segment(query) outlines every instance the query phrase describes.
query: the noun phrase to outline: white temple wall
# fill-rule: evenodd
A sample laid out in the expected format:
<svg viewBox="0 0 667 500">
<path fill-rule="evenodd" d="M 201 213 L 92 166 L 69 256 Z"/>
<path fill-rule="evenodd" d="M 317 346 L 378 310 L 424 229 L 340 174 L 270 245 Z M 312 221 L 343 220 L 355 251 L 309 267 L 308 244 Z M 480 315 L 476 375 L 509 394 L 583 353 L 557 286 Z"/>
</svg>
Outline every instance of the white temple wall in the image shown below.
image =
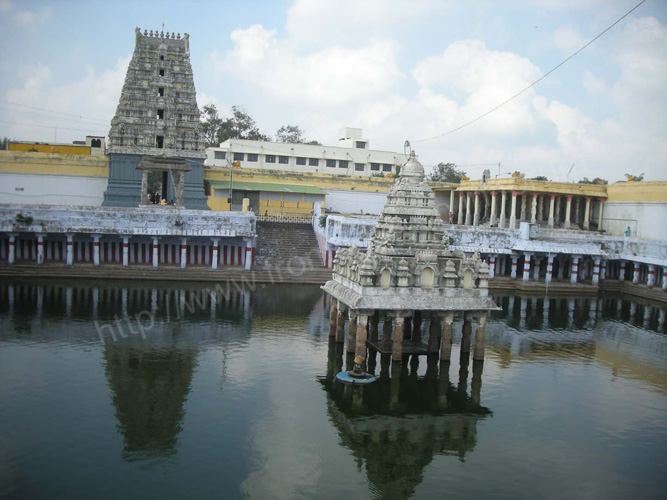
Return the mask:
<svg viewBox="0 0 667 500">
<path fill-rule="evenodd" d="M 376 193 L 363 191 L 337 190 L 332 189 L 325 189 L 326 195 L 326 206 L 327 211 L 350 214 L 365 214 L 380 215 L 387 200 L 387 193 L 381 192 Z"/>
<path fill-rule="evenodd" d="M 108 181 L 106 177 L 90 176 L 30 174 L 7 172 L 0 172 L 0 203 L 19 203 L 28 204 L 37 203 L 46 205 L 79 206 L 101 206 Z"/>
<path fill-rule="evenodd" d="M 644 239 L 667 241 L 667 226 L 664 222 L 667 218 L 667 203 L 657 202 L 608 202 L 604 205 L 602 229 L 612 236 L 623 236 L 628 226 L 632 229 L 632 237 Z"/>
</svg>

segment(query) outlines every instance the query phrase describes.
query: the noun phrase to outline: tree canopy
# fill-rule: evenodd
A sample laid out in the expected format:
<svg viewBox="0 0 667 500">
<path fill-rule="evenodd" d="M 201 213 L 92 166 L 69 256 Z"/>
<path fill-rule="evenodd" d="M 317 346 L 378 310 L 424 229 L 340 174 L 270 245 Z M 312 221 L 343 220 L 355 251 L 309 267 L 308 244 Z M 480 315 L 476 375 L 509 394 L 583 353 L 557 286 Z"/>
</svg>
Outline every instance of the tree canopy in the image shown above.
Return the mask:
<svg viewBox="0 0 667 500">
<path fill-rule="evenodd" d="M 266 141 L 270 141 L 271 137 L 261 132 L 250 114 L 242 106 L 232 106 L 232 116 L 224 119 L 219 117 L 217 109 L 214 104 L 204 105 L 202 116 L 202 128 L 207 146 L 214 146 L 219 144 L 230 138 Z"/>
<path fill-rule="evenodd" d="M 465 174 L 465 171 L 458 169 L 454 163 L 444 163 L 440 162 L 433 170 L 429 177 L 430 180 L 435 181 L 440 181 L 454 183 L 460 183 L 462 178 Z"/>
<path fill-rule="evenodd" d="M 578 182 L 578 183 L 583 184 L 599 184 L 604 185 L 608 184 L 608 181 L 604 179 L 597 177 L 592 180 L 590 180 L 586 177 L 585 177 L 579 181 Z"/>
<path fill-rule="evenodd" d="M 529 179 L 529 180 L 544 181 L 549 181 L 549 179 L 545 176 L 540 175 Z"/>
<path fill-rule="evenodd" d="M 298 125 L 287 125 L 279 128 L 276 134 L 276 142 L 295 143 L 300 143 L 314 145 L 321 145 L 321 143 L 315 140 L 307 141 L 305 137 L 305 131 L 301 129 Z"/>
<path fill-rule="evenodd" d="M 627 181 L 630 182 L 636 182 L 643 181 L 644 177 L 644 173 L 639 174 L 641 175 L 627 174 L 626 172 L 625 176 Z"/>
</svg>

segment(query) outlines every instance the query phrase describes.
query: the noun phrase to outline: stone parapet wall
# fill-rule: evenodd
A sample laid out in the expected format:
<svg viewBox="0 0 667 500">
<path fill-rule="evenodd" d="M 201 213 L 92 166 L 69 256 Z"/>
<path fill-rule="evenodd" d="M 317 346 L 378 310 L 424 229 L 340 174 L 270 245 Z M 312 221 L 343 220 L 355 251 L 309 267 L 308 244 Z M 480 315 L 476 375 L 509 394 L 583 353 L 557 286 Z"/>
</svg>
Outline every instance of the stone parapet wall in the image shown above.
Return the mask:
<svg viewBox="0 0 667 500">
<path fill-rule="evenodd" d="M 152 235 L 228 237 L 254 237 L 256 233 L 256 219 L 252 213 L 199 211 L 160 206 L 136 208 L 104 207 L 54 207 L 43 205 L 6 205 L 0 205 L 0 232 L 63 233 L 113 234 L 124 235 Z M 19 213 L 25 218 L 32 218 L 31 224 L 19 223 L 16 218 Z"/>
</svg>

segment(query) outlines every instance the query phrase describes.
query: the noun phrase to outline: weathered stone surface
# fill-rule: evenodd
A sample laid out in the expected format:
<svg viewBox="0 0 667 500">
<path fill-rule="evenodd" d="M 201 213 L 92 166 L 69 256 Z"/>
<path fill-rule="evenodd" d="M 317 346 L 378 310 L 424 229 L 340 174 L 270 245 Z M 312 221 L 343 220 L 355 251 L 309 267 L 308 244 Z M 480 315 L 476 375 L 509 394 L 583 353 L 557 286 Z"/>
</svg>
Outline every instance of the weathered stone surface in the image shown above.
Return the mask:
<svg viewBox="0 0 667 500">
<path fill-rule="evenodd" d="M 158 206 L 151 206 L 138 208 L 72 207 L 57 207 L 42 205 L 0 205 L 0 232 L 57 233 L 84 233 L 93 234 L 197 236 L 254 237 L 256 225 L 255 215 L 245 212 L 206 212 Z M 20 213 L 25 217 L 33 217 L 30 225 L 17 223 L 15 216 Z"/>
</svg>

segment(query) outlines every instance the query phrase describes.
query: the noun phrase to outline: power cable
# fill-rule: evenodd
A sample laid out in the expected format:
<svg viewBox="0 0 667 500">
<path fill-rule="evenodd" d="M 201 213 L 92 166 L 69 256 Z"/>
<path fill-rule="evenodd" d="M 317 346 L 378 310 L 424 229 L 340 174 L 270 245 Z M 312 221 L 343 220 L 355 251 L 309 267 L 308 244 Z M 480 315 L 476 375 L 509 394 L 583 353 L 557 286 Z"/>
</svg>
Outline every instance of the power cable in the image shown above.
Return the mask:
<svg viewBox="0 0 667 500">
<path fill-rule="evenodd" d="M 0 119 L 0 122 L 13 125 L 24 126 L 43 128 L 47 128 L 51 129 L 56 128 L 62 130 L 66 130 L 86 132 L 91 132 L 90 129 L 79 129 L 71 128 L 56 126 L 49 126 L 36 124 L 18 123 Z M 101 132 L 101 129 L 96 129 L 91 131 Z M 106 132 L 106 130 L 103 131 Z"/>
<path fill-rule="evenodd" d="M 73 117 L 76 118 L 80 118 L 97 121 L 99 122 L 108 123 L 108 120 L 101 119 L 90 117 L 69 113 L 56 111 L 34 106 L 27 105 L 18 103 L 3 99 L 0 99 L 0 102 L 16 106 L 48 112 L 50 113 Z"/>
<path fill-rule="evenodd" d="M 533 87 L 548 76 L 566 63 L 601 37 L 619 23 L 626 17 L 647 1 L 643 0 L 636 5 L 603 31 L 571 55 L 554 67 L 541 77 L 520 91 L 487 112 L 468 122 L 460 126 L 441 134 L 428 138 L 410 141 L 416 143 L 425 142 L 446 136 L 464 128 L 480 120 L 494 112 L 521 95 L 528 90 Z"/>
</svg>

